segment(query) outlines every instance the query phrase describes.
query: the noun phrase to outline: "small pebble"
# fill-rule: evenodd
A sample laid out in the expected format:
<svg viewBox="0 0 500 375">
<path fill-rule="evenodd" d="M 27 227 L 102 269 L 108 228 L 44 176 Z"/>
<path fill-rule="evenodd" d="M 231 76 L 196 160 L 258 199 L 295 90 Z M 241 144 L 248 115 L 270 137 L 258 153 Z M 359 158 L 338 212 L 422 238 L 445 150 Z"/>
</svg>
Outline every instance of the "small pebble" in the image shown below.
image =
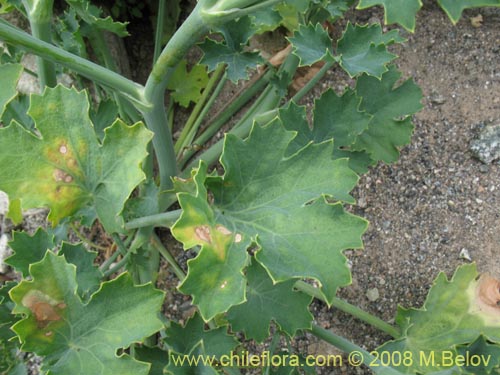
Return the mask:
<svg viewBox="0 0 500 375">
<path fill-rule="evenodd" d="M 374 302 L 379 299 L 379 292 L 377 288 L 374 288 L 367 290 L 366 295 L 369 301 Z"/>
<path fill-rule="evenodd" d="M 469 252 L 466 248 L 462 248 L 460 252 L 459 257 L 461 259 L 466 260 L 470 262 L 472 261 L 472 259 Z"/>
</svg>

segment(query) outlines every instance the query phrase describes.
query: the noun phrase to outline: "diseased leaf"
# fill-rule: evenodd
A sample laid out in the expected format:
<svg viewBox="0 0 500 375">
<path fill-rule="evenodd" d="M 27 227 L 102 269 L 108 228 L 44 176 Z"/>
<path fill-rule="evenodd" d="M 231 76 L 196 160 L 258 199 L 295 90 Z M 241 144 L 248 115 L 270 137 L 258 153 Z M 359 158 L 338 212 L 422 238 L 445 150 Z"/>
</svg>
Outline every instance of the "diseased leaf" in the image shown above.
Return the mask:
<svg viewBox="0 0 500 375">
<path fill-rule="evenodd" d="M 11 101 L 17 96 L 17 83 L 21 76 L 23 69 L 22 65 L 18 64 L 8 64 L 4 65 L 0 65 L 0 120 L 1 120 L 7 105 Z"/>
<path fill-rule="evenodd" d="M 200 47 L 205 55 L 203 57 L 199 63 L 207 65 L 210 72 L 215 70 L 219 64 L 226 64 L 227 68 L 226 72 L 227 78 L 234 82 L 236 82 L 242 79 L 248 79 L 248 70 L 254 68 L 263 61 L 257 52 L 245 52 L 233 49 L 226 44 L 217 42 L 208 38 L 204 42 Z"/>
<path fill-rule="evenodd" d="M 17 270 L 16 271 L 21 273 L 23 277 L 27 277 L 29 274 L 29 268 L 30 264 L 36 263 L 43 259 L 47 250 L 52 250 L 54 247 L 54 237 L 41 228 L 38 228 L 36 232 L 31 236 L 27 233 L 14 231 L 12 236 L 13 238 L 9 245 L 14 252 L 15 253 L 6 259 L 5 262 Z"/>
<path fill-rule="evenodd" d="M 0 164 L 4 166 L 2 171 L 4 178 L 0 182 L 0 188 L 10 195 L 11 200 L 21 199 L 24 208 L 50 207 L 49 219 L 55 225 L 63 218 L 73 215 L 80 209 L 90 205 L 94 207 L 103 225 L 108 232 L 123 232 L 123 220 L 119 215 L 123 208 L 123 204 L 133 190 L 144 178 L 140 165 L 147 154 L 147 145 L 153 135 L 139 123 L 129 127 L 117 118 L 112 126 L 106 129 L 102 145 L 98 140 L 88 115 L 89 109 L 88 99 L 85 93 L 58 86 L 53 89 L 46 89 L 42 96 L 32 96 L 29 114 L 35 122 L 39 136 L 27 131 L 15 122 L 8 127 L 0 129 L 0 149 L 4 150 L 0 156 Z M 67 124 L 79 124 L 71 127 Z"/>
<path fill-rule="evenodd" d="M 87 304 L 82 303 L 76 292 L 78 287 L 76 280 L 75 266 L 68 264 L 63 257 L 48 251 L 43 260 L 31 266 L 30 271 L 33 281 L 23 281 L 9 292 L 16 305 L 12 313 L 25 315 L 23 320 L 14 325 L 13 329 L 18 335 L 22 343 L 22 350 L 35 352 L 39 355 L 45 356 L 42 369 L 53 375 L 86 375 L 90 374 L 113 375 L 148 375 L 149 365 L 136 361 L 127 355 L 117 356 L 117 350 L 138 342 L 162 328 L 162 323 L 157 317 L 163 301 L 163 292 L 153 289 L 151 285 L 134 286 L 129 274 L 123 274 L 112 281 L 103 283 Z"/>
<path fill-rule="evenodd" d="M 193 66 L 190 72 L 187 71 L 186 64 L 187 64 L 186 60 L 182 60 L 176 68 L 171 80 L 170 79 L 167 85 L 167 89 L 172 90 L 172 98 L 182 106 L 187 108 L 191 102 L 197 103 L 201 95 L 201 92 L 207 84 L 209 78 L 205 66 L 197 64 Z"/>
<path fill-rule="evenodd" d="M 413 128 L 410 116 L 423 108 L 421 102 L 422 96 L 421 89 L 410 79 L 395 87 L 402 74 L 392 65 L 388 72 L 383 75 L 381 80 L 364 75 L 357 80 L 355 92 L 362 98 L 361 109 L 372 115 L 372 119 L 367 130 L 360 135 L 354 145 L 352 150 L 361 151 L 367 151 L 375 162 L 381 160 L 387 163 L 395 162 L 399 157 L 398 147 L 409 144 Z"/>
<path fill-rule="evenodd" d="M 458 354 L 468 350 L 472 353 L 484 355 L 483 368 L 477 369 L 483 371 L 491 365 L 498 367 L 498 358 L 492 358 L 486 363 L 488 353 L 498 353 L 500 341 L 500 308 L 497 303 L 500 299 L 500 282 L 487 275 L 478 276 L 475 264 L 460 266 L 450 281 L 444 273 L 440 273 L 429 292 L 425 304 L 421 309 L 409 309 L 399 308 L 396 317 L 396 323 L 400 326 L 402 334 L 400 338 L 386 343 L 376 350 L 380 352 L 384 351 L 405 353 L 410 352 L 415 360 L 397 367 L 400 372 L 413 374 L 420 373 L 426 374 L 439 373 L 446 370 L 451 374 L 462 373 L 467 369 L 456 362 Z M 495 343 L 495 345 L 490 345 L 486 342 Z"/>
<path fill-rule="evenodd" d="M 438 3 L 441 7 L 446 13 L 455 25 L 461 17 L 463 10 L 470 8 L 475 8 L 487 6 L 500 7 L 500 0 L 438 0 Z"/>
<path fill-rule="evenodd" d="M 319 23 L 314 26 L 310 24 L 306 26 L 301 24 L 298 30 L 295 31 L 294 36 L 288 39 L 292 44 L 294 54 L 298 56 L 300 60 L 300 66 L 310 66 L 315 63 L 322 60 L 333 52 L 332 41 L 327 32 Z"/>
<path fill-rule="evenodd" d="M 387 45 L 403 42 L 405 40 L 399 34 L 397 30 L 390 31 L 384 34 L 379 24 L 375 24 L 363 26 L 348 24 L 342 37 L 337 44 L 337 50 L 342 68 L 352 77 L 364 73 L 380 78 L 383 73 L 387 71 L 386 65 L 398 56 L 387 51 Z"/>
<path fill-rule="evenodd" d="M 227 319 L 231 324 L 233 331 L 244 331 L 246 339 L 252 339 L 261 342 L 269 336 L 270 324 L 272 320 L 279 325 L 282 331 L 286 332 L 290 337 L 294 336 L 298 329 L 310 329 L 313 318 L 308 309 L 313 297 L 292 290 L 296 280 L 292 279 L 280 283 L 274 284 L 264 268 L 255 261 L 247 270 L 248 285 L 247 290 L 247 301 L 230 309 L 227 315 Z"/>
<path fill-rule="evenodd" d="M 265 127 L 255 125 L 248 139 L 243 141 L 232 135 L 226 135 L 224 149 L 221 159 L 225 172 L 224 177 L 211 177 L 206 179 L 207 185 L 214 197 L 213 204 L 207 203 L 207 193 L 204 186 L 206 167 L 202 162 L 194 174 L 198 190 L 196 195 L 185 193 L 177 194 L 184 213 L 172 229 L 174 235 L 188 249 L 198 245 L 202 247 L 198 257 L 190 261 L 188 275 L 180 289 L 185 293 L 195 293 L 194 302 L 198 304 L 204 319 L 209 319 L 233 305 L 243 302 L 245 297 L 243 279 L 241 272 L 248 262 L 247 250 L 252 243 L 256 243 L 256 259 L 267 269 L 275 282 L 304 277 L 318 280 L 328 301 L 332 300 L 338 287 L 350 283 L 350 273 L 341 251 L 350 248 L 358 248 L 362 246 L 360 237 L 366 228 L 366 221 L 344 212 L 341 202 L 329 203 L 324 199 L 353 202 L 349 192 L 357 182 L 357 176 L 349 169 L 347 160 L 332 160 L 332 141 L 305 147 L 290 157 L 285 157 L 285 153 L 293 136 L 293 132 L 287 132 L 277 120 Z M 316 257 L 309 256 L 312 248 Z"/>
<path fill-rule="evenodd" d="M 413 32 L 415 28 L 415 18 L 417 13 L 422 6 L 421 0 L 360 0 L 357 9 L 365 9 L 377 5 L 383 5 L 385 12 L 385 17 L 384 22 L 387 24 L 397 23 L 404 27 L 407 30 Z"/>
</svg>

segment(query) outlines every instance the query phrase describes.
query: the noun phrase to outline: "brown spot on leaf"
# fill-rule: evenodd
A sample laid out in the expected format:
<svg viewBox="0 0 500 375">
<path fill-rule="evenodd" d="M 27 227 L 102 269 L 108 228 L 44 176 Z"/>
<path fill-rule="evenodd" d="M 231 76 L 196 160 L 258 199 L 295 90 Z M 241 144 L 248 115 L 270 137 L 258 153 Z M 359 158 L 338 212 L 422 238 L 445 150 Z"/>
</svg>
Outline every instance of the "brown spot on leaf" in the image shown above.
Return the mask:
<svg viewBox="0 0 500 375">
<path fill-rule="evenodd" d="M 216 230 L 217 230 L 221 233 L 225 235 L 230 235 L 232 233 L 229 229 L 222 225 L 218 224 L 217 226 L 216 224 Z"/>
<path fill-rule="evenodd" d="M 242 235 L 238 233 L 235 236 L 234 242 L 236 243 L 240 243 L 242 240 Z"/>
<path fill-rule="evenodd" d="M 64 182 L 69 183 L 71 183 L 73 181 L 73 177 L 69 175 L 66 175 L 64 179 Z"/>
<path fill-rule="evenodd" d="M 59 148 L 59 152 L 64 155 L 65 154 L 68 152 L 68 149 L 66 145 L 64 144 L 62 144 Z"/>
<path fill-rule="evenodd" d="M 476 302 L 481 310 L 494 312 L 496 314 L 500 317 L 500 281 L 494 278 L 487 274 L 485 274 L 480 277 L 477 287 Z"/>
<path fill-rule="evenodd" d="M 53 175 L 55 181 L 58 182 L 59 182 L 63 181 L 66 175 L 67 174 L 63 171 L 59 169 L 55 169 Z"/>
<path fill-rule="evenodd" d="M 210 233 L 210 229 L 207 225 L 203 225 L 195 228 L 195 233 L 198 239 L 199 239 L 210 244 L 212 243 L 212 241 Z"/>
<path fill-rule="evenodd" d="M 38 327 L 42 328 L 46 327 L 49 323 L 61 320 L 62 318 L 59 310 L 66 308 L 66 304 L 62 302 L 58 303 L 51 298 L 45 294 L 35 289 L 23 297 L 22 304 L 30 310 L 35 318 Z"/>
</svg>

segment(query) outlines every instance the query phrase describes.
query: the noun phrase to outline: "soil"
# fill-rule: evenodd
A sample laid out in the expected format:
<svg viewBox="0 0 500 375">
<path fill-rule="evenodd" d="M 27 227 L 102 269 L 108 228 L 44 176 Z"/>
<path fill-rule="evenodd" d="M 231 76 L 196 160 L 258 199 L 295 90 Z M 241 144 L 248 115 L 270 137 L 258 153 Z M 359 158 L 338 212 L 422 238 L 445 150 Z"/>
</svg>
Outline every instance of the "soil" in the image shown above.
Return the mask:
<svg viewBox="0 0 500 375">
<path fill-rule="evenodd" d="M 409 41 L 391 49 L 400 56 L 396 63 L 405 78 L 413 77 L 424 92 L 424 109 L 414 117 L 415 130 L 411 145 L 401 150 L 401 158 L 396 164 L 376 166 L 362 177 L 354 195 L 359 203 L 349 209 L 370 221 L 370 226 L 364 237 L 365 250 L 347 252 L 353 275 L 352 285 L 340 291 L 340 297 L 388 321 L 393 320 L 398 305 L 420 307 L 434 279 L 441 271 L 451 276 L 458 265 L 475 261 L 479 270 L 500 278 L 500 209 L 500 166 L 495 163 L 487 165 L 475 159 L 469 149 L 470 144 L 484 126 L 500 123 L 500 9 L 486 9 L 467 11 L 457 25 L 453 26 L 447 17 L 436 5 L 425 3 L 417 18 L 417 28 L 414 34 L 402 33 Z M 343 313 L 329 308 L 319 301 L 311 305 L 318 324 L 347 338 L 371 351 L 386 340 L 387 336 Z M 324 354 L 339 353 L 333 348 L 309 334 L 295 339 L 295 347 L 310 354 Z M 167 314 L 183 319 L 193 313 L 188 299 L 180 295 L 169 294 L 166 302 Z M 331 70 L 322 82 L 315 95 L 327 87 L 340 91 L 344 83 L 353 83 L 339 70 Z M 383 12 L 376 8 L 348 14 L 350 19 L 361 23 L 383 19 Z M 153 48 L 138 36 L 126 48 L 136 48 L 141 61 L 146 61 Z M 318 369 L 318 374 L 359 374 L 370 373 L 369 369 L 343 367 Z M 151 65 L 137 66 L 131 61 L 133 79 L 141 81 L 141 71 L 148 71 Z M 164 286 L 175 286 L 176 280 L 166 270 L 159 276 Z M 185 265 L 186 255 L 178 248 L 181 264 Z M 479 25 L 474 22 L 479 13 L 484 21 Z M 230 87 L 227 95 L 231 96 L 235 87 Z M 303 102 L 312 103 L 312 95 Z"/>
</svg>

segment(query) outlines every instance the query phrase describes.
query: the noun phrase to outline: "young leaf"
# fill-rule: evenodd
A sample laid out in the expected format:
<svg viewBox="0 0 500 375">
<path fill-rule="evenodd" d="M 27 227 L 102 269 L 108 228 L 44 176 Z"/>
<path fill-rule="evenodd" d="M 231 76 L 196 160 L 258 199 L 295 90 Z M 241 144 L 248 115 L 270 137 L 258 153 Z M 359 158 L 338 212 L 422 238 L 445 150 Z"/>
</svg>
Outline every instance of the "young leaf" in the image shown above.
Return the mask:
<svg viewBox="0 0 500 375">
<path fill-rule="evenodd" d="M 364 75 L 357 80 L 355 93 L 362 98 L 361 109 L 373 116 L 368 128 L 357 139 L 352 150 L 367 151 L 375 162 L 381 160 L 387 163 L 395 162 L 399 157 L 398 147 L 409 144 L 413 128 L 410 116 L 423 108 L 421 102 L 422 96 L 421 89 L 410 79 L 395 87 L 401 75 L 393 65 L 383 76 L 381 80 Z"/>
<path fill-rule="evenodd" d="M 480 354 L 485 355 L 492 350 L 498 354 L 500 342 L 500 308 L 497 303 L 500 299 L 500 282 L 486 275 L 478 276 L 475 264 L 460 266 L 450 281 L 444 273 L 440 273 L 429 292 L 424 306 L 420 309 L 409 309 L 399 308 L 396 318 L 396 322 L 401 328 L 402 334 L 400 338 L 386 343 L 376 350 L 380 352 L 411 352 L 414 361 L 403 363 L 398 368 L 401 372 L 426 374 L 448 370 L 452 373 L 457 373 L 465 369 L 456 366 L 455 359 L 458 353 L 464 350 L 463 344 L 468 345 L 470 350 L 486 350 Z M 482 334 L 487 341 L 495 343 L 496 348 L 488 347 L 477 341 Z M 491 358 L 491 363 L 499 364 L 496 358 Z"/>
<path fill-rule="evenodd" d="M 170 79 L 167 85 L 167 89 L 172 90 L 172 98 L 182 106 L 187 108 L 191 102 L 197 103 L 201 95 L 201 92 L 208 82 L 208 74 L 205 66 L 197 64 L 193 66 L 190 72 L 187 71 L 186 64 L 187 64 L 186 60 L 182 60 L 176 68 L 171 80 Z"/>
<path fill-rule="evenodd" d="M 314 26 L 310 24 L 306 26 L 301 24 L 298 30 L 295 31 L 294 36 L 288 39 L 292 44 L 294 54 L 298 56 L 300 60 L 300 66 L 310 66 L 318 61 L 322 60 L 333 52 L 332 41 L 327 32 L 319 23 Z"/>
<path fill-rule="evenodd" d="M 385 12 L 385 24 L 397 23 L 404 27 L 407 30 L 413 32 L 415 28 L 415 18 L 417 13 L 422 6 L 421 0 L 360 0 L 357 9 L 365 9 L 377 5 L 383 5 Z"/>
<path fill-rule="evenodd" d="M 454 24 L 456 24 L 460 18 L 462 14 L 463 10 L 470 8 L 474 8 L 486 6 L 500 7 L 500 0 L 438 0 L 438 3 L 441 7 L 446 13 Z"/>
<path fill-rule="evenodd" d="M 41 228 L 38 228 L 34 235 L 32 236 L 25 232 L 13 232 L 13 238 L 9 245 L 14 252 L 15 253 L 6 259 L 5 258 L 5 263 L 13 267 L 25 277 L 29 276 L 29 268 L 30 264 L 36 263 L 43 259 L 47 250 L 50 250 L 54 248 L 54 238 Z"/>
<path fill-rule="evenodd" d="M 276 120 L 266 127 L 254 126 L 249 138 L 243 141 L 232 135 L 226 136 L 221 162 L 225 170 L 224 176 L 207 178 L 207 183 L 214 196 L 213 206 L 207 202 L 203 179 L 206 168 L 203 163 L 195 174 L 198 179 L 198 192 L 196 196 L 184 193 L 178 195 L 184 213 L 172 229 L 175 237 L 184 243 L 186 249 L 201 244 L 202 248 L 199 257 L 205 256 L 213 261 L 204 263 L 205 268 L 194 271 L 190 268 L 185 284 L 193 277 L 192 288 L 209 288 L 205 279 L 217 278 L 217 283 L 210 283 L 211 293 L 200 310 L 205 319 L 218 313 L 207 314 L 208 305 L 218 304 L 221 299 L 234 298 L 232 304 L 242 303 L 244 295 L 238 298 L 226 295 L 226 288 L 236 286 L 214 275 L 220 275 L 230 259 L 238 257 L 239 266 L 232 265 L 226 272 L 233 272 L 233 281 L 248 260 L 246 250 L 252 242 L 257 244 L 256 258 L 267 270 L 276 282 L 302 277 L 317 279 L 328 302 L 334 297 L 337 287 L 350 283 L 350 273 L 341 251 L 350 248 L 358 248 L 362 246 L 360 237 L 366 228 L 366 221 L 344 212 L 341 202 L 329 203 L 324 198 L 353 202 L 349 192 L 357 182 L 357 176 L 349 169 L 347 160 L 332 160 L 332 141 L 305 147 L 290 157 L 285 157 L 286 149 L 294 136 L 292 132 L 287 132 Z"/>
<path fill-rule="evenodd" d="M 0 121 L 8 103 L 16 97 L 17 93 L 17 83 L 20 79 L 23 68 L 20 64 L 8 64 L 4 65 L 0 65 Z"/>
<path fill-rule="evenodd" d="M 151 285 L 135 286 L 127 273 L 109 282 L 103 283 L 87 304 L 82 303 L 76 292 L 78 287 L 76 280 L 75 266 L 68 264 L 62 256 L 58 256 L 49 251 L 41 262 L 32 265 L 30 269 L 32 281 L 23 281 L 9 292 L 16 305 L 12 313 L 22 314 L 26 317 L 12 327 L 22 341 L 22 351 L 32 351 L 44 357 L 43 369 L 54 375 L 65 375 L 69 374 L 82 375 L 94 374 L 111 375 L 119 374 L 128 375 L 148 375 L 149 366 L 133 359 L 127 355 L 117 356 L 117 350 L 138 342 L 162 328 L 163 324 L 157 316 L 163 302 L 163 293 L 154 289 Z"/>
<path fill-rule="evenodd" d="M 399 36 L 398 30 L 393 30 L 387 33 L 383 34 L 380 24 L 375 24 L 363 26 L 348 24 L 342 37 L 337 44 L 337 50 L 342 68 L 352 77 L 364 73 L 380 78 L 383 73 L 387 71 L 386 65 L 398 56 L 388 52 L 386 46 L 395 43 L 400 43 L 405 40 Z"/>
<path fill-rule="evenodd" d="M 4 150 L 0 156 L 0 163 L 3 167 L 4 178 L 0 181 L 0 189 L 9 194 L 11 200 L 22 199 L 24 209 L 45 206 L 50 208 L 49 220 L 55 225 L 63 218 L 73 215 L 80 209 L 90 205 L 94 206 L 103 225 L 108 232 L 122 232 L 123 219 L 118 216 L 122 210 L 125 201 L 133 190 L 145 177 L 139 165 L 147 154 L 147 145 L 153 135 L 139 123 L 129 127 L 118 119 L 107 129 L 102 144 L 98 141 L 88 114 L 90 108 L 86 93 L 58 86 L 53 89 L 47 89 L 42 96 L 32 96 L 29 114 L 35 122 L 39 136 L 27 131 L 15 122 L 6 128 L 0 129 L 0 149 Z"/>
<path fill-rule="evenodd" d="M 248 79 L 248 70 L 255 67 L 263 61 L 257 52 L 246 52 L 232 48 L 226 44 L 217 42 L 208 38 L 204 42 L 200 47 L 204 54 L 203 58 L 201 59 L 200 64 L 204 64 L 208 66 L 209 71 L 214 71 L 219 64 L 227 64 L 227 78 L 234 82 L 236 82 L 242 79 Z"/>
<path fill-rule="evenodd" d="M 292 338 L 298 329 L 310 329 L 313 318 L 308 309 L 313 297 L 292 290 L 296 280 L 291 279 L 275 285 L 264 268 L 255 261 L 247 270 L 248 285 L 247 290 L 247 301 L 230 309 L 227 316 L 233 331 L 244 331 L 246 339 L 252 339 L 261 342 L 269 336 L 269 328 L 272 320 L 285 332 Z"/>
</svg>

